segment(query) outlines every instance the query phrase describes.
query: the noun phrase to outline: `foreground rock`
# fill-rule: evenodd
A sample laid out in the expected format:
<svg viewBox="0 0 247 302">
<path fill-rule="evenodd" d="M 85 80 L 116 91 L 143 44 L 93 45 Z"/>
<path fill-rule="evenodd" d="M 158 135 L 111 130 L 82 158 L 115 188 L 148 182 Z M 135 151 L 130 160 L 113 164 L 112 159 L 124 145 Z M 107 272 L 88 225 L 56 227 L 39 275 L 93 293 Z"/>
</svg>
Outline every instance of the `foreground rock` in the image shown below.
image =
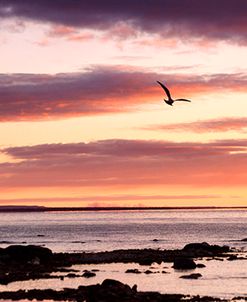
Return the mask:
<svg viewBox="0 0 247 302">
<path fill-rule="evenodd" d="M 53 265 L 53 254 L 51 250 L 43 247 L 30 245 L 26 246 L 17 245 L 13 245 L 4 249 L 0 249 L 0 284 L 7 284 L 11 282 L 23 280 L 29 280 L 53 278 L 58 278 L 55 276 L 50 276 L 49 274 L 57 269 L 56 265 Z"/>
<path fill-rule="evenodd" d="M 20 246 L 14 245 L 4 249 L 0 249 L 0 284 L 7 284 L 14 281 L 48 278 L 73 278 L 79 276 L 76 271 L 68 268 L 74 264 L 91 264 L 120 262 L 125 263 L 137 263 L 145 265 L 153 263 L 170 262 L 174 262 L 174 269 L 191 269 L 195 268 L 195 264 L 194 259 L 199 258 L 208 257 L 208 259 L 215 259 L 219 257 L 226 259 L 234 254 L 228 247 L 212 246 L 206 243 L 194 243 L 185 246 L 182 250 L 154 250 L 150 249 L 138 250 L 137 249 L 95 253 L 53 253 L 49 249 L 37 246 Z M 23 299 L 77 301 L 96 302 L 111 302 L 115 301 L 124 302 L 139 302 L 143 301 L 162 302 L 173 302 L 184 301 L 185 295 L 168 295 L 152 292 L 138 292 L 136 285 L 132 288 L 118 281 L 106 279 L 103 283 L 89 286 L 81 286 L 76 289 L 65 289 L 61 291 L 55 291 L 51 289 L 43 290 L 29 290 L 31 291 L 20 290 L 16 292 L 0 292 L 0 299 L 11 300 L 19 300 Z M 222 301 L 231 301 L 207 297 L 190 297 L 186 296 L 186 301 L 193 302 Z M 69 274 L 62 276 L 53 276 L 49 274 L 52 272 L 63 272 Z M 84 271 L 88 274 L 82 277 L 92 277 L 96 274 L 91 271 Z M 190 278 L 200 277 L 198 274 L 185 275 Z M 146 270 L 145 273 L 149 273 L 152 271 Z"/>
<path fill-rule="evenodd" d="M 199 273 L 193 273 L 195 274 L 185 275 L 180 276 L 180 278 L 185 279 L 197 279 L 203 276 Z"/>
<path fill-rule="evenodd" d="M 184 301 L 185 297 L 187 302 L 210 302 L 208 301 L 215 302 L 219 301 L 224 302 L 228 301 L 209 297 L 190 297 L 178 294 L 161 294 L 157 292 L 138 292 L 136 284 L 132 288 L 129 286 L 118 281 L 110 279 L 106 279 L 100 284 L 88 286 L 80 286 L 76 289 L 65 289 L 61 291 L 55 291 L 50 289 L 44 290 L 30 290 L 28 291 L 20 290 L 16 292 L 0 292 L 0 299 L 11 300 L 17 300 L 26 299 L 31 300 L 35 299 L 40 300 L 61 300 L 95 302 L 143 302 L 149 301 L 156 302 L 177 302 Z"/>
<path fill-rule="evenodd" d="M 206 242 L 202 242 L 204 243 L 192 243 L 185 245 L 185 247 L 181 250 L 184 252 L 185 252 L 193 257 L 201 257 L 214 256 L 218 256 L 222 254 L 226 253 L 230 251 L 230 248 L 227 246 L 225 246 L 211 245 Z"/>
<path fill-rule="evenodd" d="M 18 245 L 13 245 L 3 249 L 0 248 L 0 284 L 7 284 L 14 281 L 47 278 L 55 278 L 49 274 L 58 271 L 62 272 L 66 269 L 70 273 L 69 267 L 75 264 L 89 264 L 112 263 L 137 263 L 141 265 L 150 265 L 153 263 L 174 262 L 174 269 L 191 269 L 195 268 L 195 264 L 193 260 L 199 257 L 222 257 L 226 258 L 233 255 L 228 247 L 222 247 L 205 243 L 194 243 L 186 245 L 182 250 L 163 250 L 145 249 L 141 250 L 135 249 L 93 253 L 53 253 L 47 248 L 30 245 L 26 246 Z M 93 273 L 89 275 L 83 277 L 93 277 Z"/>
<path fill-rule="evenodd" d="M 52 251 L 50 249 L 38 246 L 30 245 L 25 246 L 19 245 L 12 245 L 4 249 L 0 249 L 0 262 L 7 264 L 11 264 L 15 263 L 22 264 L 45 264 L 49 263 L 52 259 L 53 255 Z"/>
<path fill-rule="evenodd" d="M 209 245 L 209 244 L 205 242 L 203 243 L 193 243 L 186 245 L 183 249 L 179 250 L 164 250 L 144 249 L 140 250 L 136 249 L 122 250 L 118 250 L 106 252 L 88 253 L 62 253 L 54 254 L 54 260 L 65 266 L 75 264 L 89 264 L 112 263 L 137 263 L 141 265 L 147 265 L 149 266 L 153 263 L 170 262 L 174 262 L 175 258 L 184 257 L 184 258 L 219 257 L 229 257 L 232 251 L 228 246 Z"/>
<path fill-rule="evenodd" d="M 96 273 L 95 273 L 91 271 L 86 270 L 85 272 L 84 270 L 84 274 L 83 272 L 82 277 L 87 278 L 91 278 L 96 276 Z"/>
<path fill-rule="evenodd" d="M 140 273 L 142 272 L 137 269 L 128 269 L 124 272 L 127 273 L 131 273 L 138 274 L 142 274 Z"/>
<path fill-rule="evenodd" d="M 179 257 L 180 258 L 175 258 L 174 261 L 173 268 L 175 269 L 184 270 L 191 269 L 195 269 L 197 267 L 195 262 L 191 258 Z"/>
</svg>

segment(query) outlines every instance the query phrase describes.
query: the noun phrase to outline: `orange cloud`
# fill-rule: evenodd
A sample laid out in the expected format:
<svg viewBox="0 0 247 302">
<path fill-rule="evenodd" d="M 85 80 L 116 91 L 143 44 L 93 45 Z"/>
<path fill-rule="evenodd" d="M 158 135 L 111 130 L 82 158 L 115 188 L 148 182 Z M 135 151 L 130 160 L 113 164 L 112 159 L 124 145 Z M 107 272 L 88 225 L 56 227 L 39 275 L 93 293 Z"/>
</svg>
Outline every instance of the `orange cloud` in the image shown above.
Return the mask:
<svg viewBox="0 0 247 302">
<path fill-rule="evenodd" d="M 163 141 L 123 140 L 106 140 L 88 143 L 66 144 L 57 144 L 7 148 L 1 151 L 12 157 L 18 162 L 7 162 L 0 165 L 0 187 L 6 187 L 80 187 L 98 187 L 102 186 L 112 188 L 116 186 L 125 187 L 152 187 L 156 185 L 184 185 L 193 187 L 242 186 L 246 186 L 247 168 L 247 140 L 221 140 L 208 143 L 179 143 Z"/>
<path fill-rule="evenodd" d="M 169 86 L 177 97 L 183 96 L 185 93 L 188 98 L 201 93 L 205 94 L 224 90 L 243 91 L 247 91 L 247 79 L 245 74 L 227 74 L 201 75 L 163 74 L 153 73 L 142 70 L 131 68 L 118 66 L 114 67 L 101 66 L 97 66 L 80 73 L 74 73 L 51 75 L 21 74 L 1 75 L 0 80 L 0 93 L 1 97 L 0 102 L 1 109 L 0 114 L 0 121 L 43 120 L 65 118 L 77 116 L 124 112 L 134 110 L 135 106 L 139 104 L 151 103 L 160 98 L 163 94 L 156 82 L 157 79 L 169 84 Z"/>
</svg>

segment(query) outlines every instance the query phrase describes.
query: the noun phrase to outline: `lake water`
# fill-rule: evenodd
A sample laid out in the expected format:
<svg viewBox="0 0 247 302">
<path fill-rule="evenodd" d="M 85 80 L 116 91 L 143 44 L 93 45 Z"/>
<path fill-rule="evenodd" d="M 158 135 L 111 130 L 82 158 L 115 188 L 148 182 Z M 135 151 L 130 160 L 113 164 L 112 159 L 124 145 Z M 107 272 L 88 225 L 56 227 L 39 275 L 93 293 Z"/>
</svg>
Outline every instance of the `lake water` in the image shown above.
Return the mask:
<svg viewBox="0 0 247 302">
<path fill-rule="evenodd" d="M 247 210 L 168 210 L 152 211 L 112 211 L 90 212 L 55 212 L 33 213 L 0 213 L 0 247 L 5 247 L 11 244 L 33 244 L 45 246 L 57 252 L 100 251 L 136 248 L 172 249 L 181 248 L 186 244 L 192 242 L 201 242 L 205 241 L 211 244 L 228 245 L 244 252 L 247 252 L 247 242 L 240 239 L 247 238 Z M 143 274 L 137 275 L 124 273 L 127 268 L 139 268 L 142 272 L 150 267 L 142 267 L 137 264 L 117 264 L 87 265 L 75 266 L 81 272 L 85 269 L 100 269 L 92 279 L 79 278 L 71 279 L 65 277 L 63 281 L 58 279 L 17 282 L 12 283 L 7 286 L 0 286 L 0 291 L 37 288 L 48 288 L 61 289 L 65 287 L 74 287 L 102 282 L 106 278 L 114 278 L 130 285 L 138 284 L 138 289 L 144 291 L 153 290 L 165 293 L 175 293 L 207 295 L 230 298 L 239 295 L 247 297 L 247 260 L 227 261 L 219 261 L 215 260 L 209 261 L 203 260 L 198 262 L 207 264 L 205 268 L 197 268 L 194 272 L 202 274 L 202 278 L 195 280 L 187 280 L 178 278 L 182 275 L 192 273 L 175 271 L 169 263 L 163 263 L 152 268 L 155 273 L 150 275 Z M 166 270 L 169 274 L 161 274 L 162 270 Z"/>
</svg>

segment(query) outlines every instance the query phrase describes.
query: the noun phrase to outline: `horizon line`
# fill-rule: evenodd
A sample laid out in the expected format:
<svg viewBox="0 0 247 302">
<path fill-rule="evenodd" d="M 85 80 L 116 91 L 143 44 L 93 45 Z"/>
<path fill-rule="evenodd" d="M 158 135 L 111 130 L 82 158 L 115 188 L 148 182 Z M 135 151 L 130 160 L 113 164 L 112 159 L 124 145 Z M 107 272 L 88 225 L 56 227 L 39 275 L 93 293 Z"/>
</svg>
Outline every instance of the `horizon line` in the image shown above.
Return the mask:
<svg viewBox="0 0 247 302">
<path fill-rule="evenodd" d="M 247 209 L 247 206 L 160 206 L 156 207 L 144 206 L 111 206 L 107 207 L 103 206 L 77 207 L 50 207 L 34 205 L 0 205 L 0 212 L 40 212 L 63 211 L 112 211 L 131 210 L 135 211 L 142 210 L 184 210 L 189 209 L 193 210 L 193 209 L 197 210 L 230 209 Z"/>
</svg>

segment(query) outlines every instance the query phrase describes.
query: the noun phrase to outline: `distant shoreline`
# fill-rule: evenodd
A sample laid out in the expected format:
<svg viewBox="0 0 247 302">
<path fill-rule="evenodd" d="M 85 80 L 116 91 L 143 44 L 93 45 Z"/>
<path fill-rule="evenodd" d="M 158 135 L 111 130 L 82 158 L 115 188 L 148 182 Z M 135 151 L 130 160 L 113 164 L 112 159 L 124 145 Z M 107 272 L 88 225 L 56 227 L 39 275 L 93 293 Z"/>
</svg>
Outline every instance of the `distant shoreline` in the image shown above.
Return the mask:
<svg viewBox="0 0 247 302">
<path fill-rule="evenodd" d="M 9 206 L 0 206 L 0 213 L 5 212 L 51 212 L 56 211 L 61 212 L 78 211 L 85 212 L 110 211 L 134 211 L 157 210 L 224 210 L 228 210 L 247 209 L 247 206 L 224 207 L 215 207 L 211 206 L 199 207 L 198 206 L 192 207 L 156 207 L 55 207 L 33 206 L 20 206 L 12 205 L 14 206 L 7 205 Z"/>
</svg>

